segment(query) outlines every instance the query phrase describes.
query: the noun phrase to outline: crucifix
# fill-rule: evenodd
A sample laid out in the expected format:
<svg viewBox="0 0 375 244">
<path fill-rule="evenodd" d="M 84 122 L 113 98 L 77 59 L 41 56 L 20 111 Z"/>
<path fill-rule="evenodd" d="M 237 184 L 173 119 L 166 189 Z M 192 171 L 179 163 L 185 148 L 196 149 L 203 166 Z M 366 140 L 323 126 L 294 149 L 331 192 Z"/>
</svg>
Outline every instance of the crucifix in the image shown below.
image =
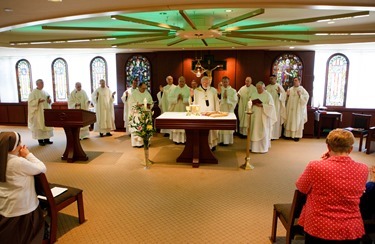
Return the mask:
<svg viewBox="0 0 375 244">
<path fill-rule="evenodd" d="M 194 67 L 194 69 L 190 70 L 199 78 L 202 74 L 206 74 L 210 79 L 212 82 L 213 71 L 219 68 L 223 70 L 226 70 L 226 61 L 215 61 L 213 55 L 207 55 L 202 59 L 197 59 L 196 57 L 196 60 L 192 62 L 192 67 Z"/>
</svg>

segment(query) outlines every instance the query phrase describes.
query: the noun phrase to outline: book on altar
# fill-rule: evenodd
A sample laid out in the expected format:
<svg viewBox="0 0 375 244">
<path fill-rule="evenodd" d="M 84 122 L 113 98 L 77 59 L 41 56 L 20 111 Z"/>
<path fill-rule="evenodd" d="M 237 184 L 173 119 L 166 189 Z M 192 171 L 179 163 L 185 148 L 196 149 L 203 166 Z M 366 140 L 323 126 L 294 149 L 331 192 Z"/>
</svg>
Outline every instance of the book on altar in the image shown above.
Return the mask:
<svg viewBox="0 0 375 244">
<path fill-rule="evenodd" d="M 252 100 L 252 103 L 253 105 L 262 104 L 262 101 L 258 99 L 254 99 L 256 100 Z"/>
<path fill-rule="evenodd" d="M 51 191 L 54 198 L 55 197 L 63 193 L 68 190 L 67 188 L 59 187 L 53 187 L 52 189 L 51 187 Z M 40 199 L 45 200 L 47 200 L 46 196 L 38 195 L 37 197 Z"/>
</svg>

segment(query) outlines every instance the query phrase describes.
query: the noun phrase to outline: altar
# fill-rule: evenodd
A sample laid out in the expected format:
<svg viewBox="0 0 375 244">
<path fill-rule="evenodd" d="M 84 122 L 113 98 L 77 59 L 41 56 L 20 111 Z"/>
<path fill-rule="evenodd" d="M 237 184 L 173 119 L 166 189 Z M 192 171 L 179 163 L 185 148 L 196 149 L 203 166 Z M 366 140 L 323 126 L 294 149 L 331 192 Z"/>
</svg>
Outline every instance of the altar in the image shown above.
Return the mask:
<svg viewBox="0 0 375 244">
<path fill-rule="evenodd" d="M 192 167 L 197 168 L 202 163 L 217 164 L 218 160 L 209 148 L 208 139 L 209 130 L 236 130 L 237 119 L 234 113 L 230 113 L 226 116 L 220 117 L 198 116 L 194 115 L 187 116 L 185 112 L 166 112 L 156 118 L 155 125 L 157 129 L 185 129 L 186 135 L 186 141 L 184 150 L 176 160 L 176 162 L 185 162 L 192 163 Z"/>
</svg>

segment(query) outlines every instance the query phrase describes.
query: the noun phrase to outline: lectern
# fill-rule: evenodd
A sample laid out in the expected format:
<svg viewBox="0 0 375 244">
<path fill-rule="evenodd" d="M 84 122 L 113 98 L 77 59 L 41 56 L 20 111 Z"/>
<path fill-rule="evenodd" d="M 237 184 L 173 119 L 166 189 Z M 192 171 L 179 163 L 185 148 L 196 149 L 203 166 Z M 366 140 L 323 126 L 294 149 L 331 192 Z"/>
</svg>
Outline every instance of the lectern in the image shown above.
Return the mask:
<svg viewBox="0 0 375 244">
<path fill-rule="evenodd" d="M 89 160 L 86 154 L 83 150 L 81 146 L 79 136 L 80 132 L 80 128 L 94 123 L 96 122 L 96 118 L 95 113 L 89 111 L 78 109 L 44 109 L 45 125 L 51 127 L 63 127 L 66 135 L 67 142 L 65 151 L 62 157 L 61 156 L 62 160 L 67 160 L 67 162 L 82 161 Z"/>
</svg>

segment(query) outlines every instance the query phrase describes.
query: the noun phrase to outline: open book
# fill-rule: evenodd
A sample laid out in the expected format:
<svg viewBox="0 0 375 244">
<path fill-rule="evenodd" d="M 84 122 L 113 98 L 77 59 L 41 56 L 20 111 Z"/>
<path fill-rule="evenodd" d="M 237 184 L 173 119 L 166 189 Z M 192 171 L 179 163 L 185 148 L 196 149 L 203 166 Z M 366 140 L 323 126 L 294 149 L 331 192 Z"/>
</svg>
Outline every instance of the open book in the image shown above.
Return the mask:
<svg viewBox="0 0 375 244">
<path fill-rule="evenodd" d="M 57 187 L 53 187 L 52 189 L 51 187 L 51 191 L 54 198 L 55 197 L 59 195 L 68 190 L 67 188 Z M 37 197 L 40 199 L 45 200 L 47 200 L 46 196 L 38 195 Z"/>
<path fill-rule="evenodd" d="M 254 99 L 256 100 L 252 100 L 252 103 L 253 105 L 262 104 L 262 101 L 258 99 Z"/>
</svg>

